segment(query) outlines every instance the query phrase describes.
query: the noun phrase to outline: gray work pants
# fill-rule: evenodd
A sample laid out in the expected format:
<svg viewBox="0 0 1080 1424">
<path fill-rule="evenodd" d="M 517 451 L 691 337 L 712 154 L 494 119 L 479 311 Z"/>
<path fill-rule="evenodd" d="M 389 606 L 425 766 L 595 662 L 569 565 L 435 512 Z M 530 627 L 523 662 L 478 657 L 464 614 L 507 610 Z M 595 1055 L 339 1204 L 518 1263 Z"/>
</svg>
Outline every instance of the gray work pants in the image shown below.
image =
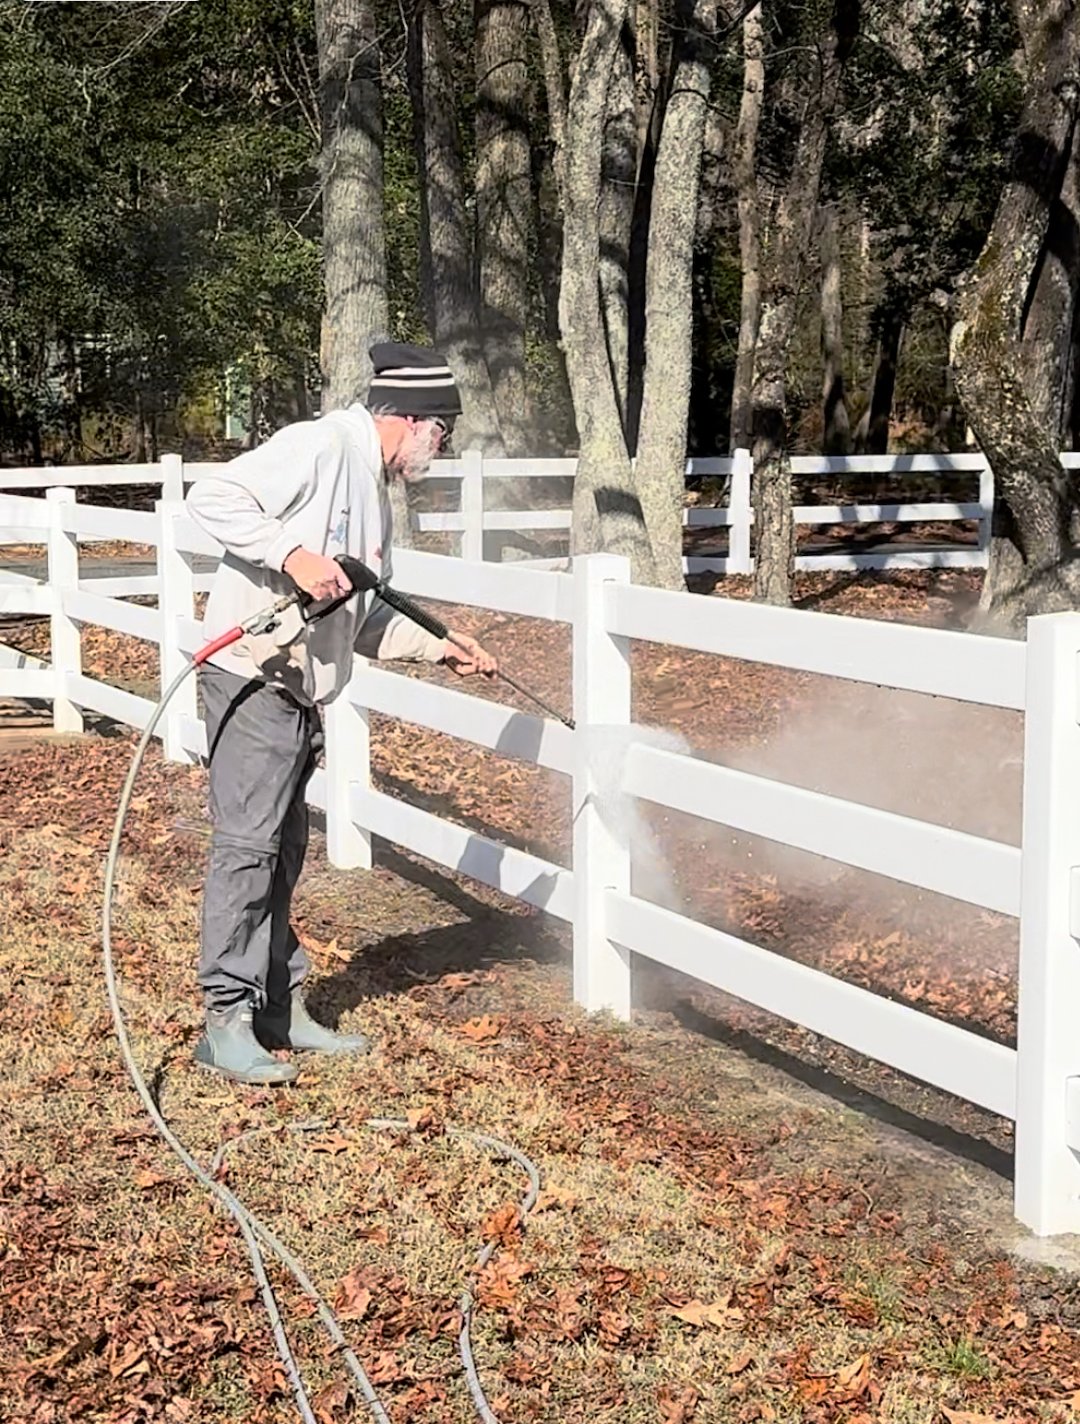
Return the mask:
<svg viewBox="0 0 1080 1424">
<path fill-rule="evenodd" d="M 209 753 L 209 796 L 212 836 L 203 905 L 199 979 L 208 1008 L 220 1009 L 246 999 L 261 1007 L 268 1003 L 282 1004 L 307 975 L 310 964 L 288 920 L 292 895 L 302 867 L 309 837 L 305 791 L 323 740 L 319 711 L 297 704 L 287 693 L 258 679 L 248 680 L 208 664 L 200 670 Z"/>
</svg>

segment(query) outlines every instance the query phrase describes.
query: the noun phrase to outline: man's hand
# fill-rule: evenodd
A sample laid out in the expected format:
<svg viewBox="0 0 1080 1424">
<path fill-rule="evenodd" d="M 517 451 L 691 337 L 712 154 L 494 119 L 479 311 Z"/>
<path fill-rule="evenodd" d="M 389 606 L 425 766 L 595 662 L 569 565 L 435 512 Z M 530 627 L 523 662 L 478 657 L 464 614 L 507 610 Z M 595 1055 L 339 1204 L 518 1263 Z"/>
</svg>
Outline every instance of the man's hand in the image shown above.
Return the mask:
<svg viewBox="0 0 1080 1424">
<path fill-rule="evenodd" d="M 352 584 L 343 569 L 335 560 L 299 546 L 290 553 L 283 563 L 283 570 L 297 585 L 300 589 L 319 602 L 352 591 Z"/>
<path fill-rule="evenodd" d="M 460 676 L 465 676 L 480 673 L 488 677 L 494 676 L 498 669 L 497 660 L 480 645 L 475 639 L 451 629 L 448 633 L 444 658 L 447 665 Z"/>
</svg>

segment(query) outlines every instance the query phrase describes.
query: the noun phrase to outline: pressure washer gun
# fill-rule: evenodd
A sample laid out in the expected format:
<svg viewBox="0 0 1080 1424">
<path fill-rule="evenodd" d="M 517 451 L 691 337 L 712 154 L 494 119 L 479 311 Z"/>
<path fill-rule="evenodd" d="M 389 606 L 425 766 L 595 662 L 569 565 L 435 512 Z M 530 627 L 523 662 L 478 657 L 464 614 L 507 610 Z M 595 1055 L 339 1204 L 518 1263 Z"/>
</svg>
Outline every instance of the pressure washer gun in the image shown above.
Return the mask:
<svg viewBox="0 0 1080 1424">
<path fill-rule="evenodd" d="M 360 560 L 344 554 L 335 557 L 352 585 L 350 591 L 319 602 L 301 590 L 280 597 L 274 603 L 200 649 L 193 660 L 197 665 L 245 635 L 267 633 L 278 626 L 281 613 L 291 606 L 298 605 L 304 622 L 310 625 L 328 616 L 359 593 L 371 591 L 386 604 L 423 628 L 435 637 L 457 646 L 451 630 L 440 620 L 405 595 L 394 589 Z M 574 722 L 556 710 L 500 668 L 497 673 L 507 684 L 550 716 L 574 731 Z"/>
</svg>

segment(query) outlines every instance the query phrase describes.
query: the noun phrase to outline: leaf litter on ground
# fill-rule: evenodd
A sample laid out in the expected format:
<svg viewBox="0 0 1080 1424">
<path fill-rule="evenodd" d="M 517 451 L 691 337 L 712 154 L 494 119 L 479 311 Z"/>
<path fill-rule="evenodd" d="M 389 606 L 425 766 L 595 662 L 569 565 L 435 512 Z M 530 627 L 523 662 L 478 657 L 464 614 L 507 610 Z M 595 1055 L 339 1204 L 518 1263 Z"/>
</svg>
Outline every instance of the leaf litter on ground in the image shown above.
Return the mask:
<svg viewBox="0 0 1080 1424">
<path fill-rule="evenodd" d="M 994 1250 L 961 1243 L 947 1219 L 921 1207 L 867 1133 L 745 1087 L 733 1062 L 656 1011 L 631 1033 L 583 1020 L 568 1002 L 564 942 L 531 911 L 406 855 L 388 851 L 371 874 L 326 872 L 313 859 L 297 909 L 316 962 L 319 1007 L 375 1033 L 377 1051 L 361 1065 L 312 1064 L 290 1093 L 224 1091 L 189 1068 L 199 1014 L 192 972 L 204 841 L 168 829 L 202 816 L 202 772 L 167 765 L 152 752 L 133 814 L 123 877 L 121 955 L 127 1009 L 144 1064 L 161 1064 L 168 1116 L 203 1155 L 248 1126 L 321 1117 L 335 1126 L 303 1147 L 285 1131 L 230 1160 L 230 1183 L 280 1230 L 341 1308 L 395 1420 L 459 1421 L 473 1417 L 455 1361 L 456 1300 L 480 1240 L 498 1238 L 502 1251 L 478 1276 L 477 1362 L 507 1419 L 626 1421 L 698 1419 L 919 1420 L 1065 1416 L 1080 1387 L 1076 1290 L 1065 1278 L 1020 1268 Z M 118 736 L 41 744 L 0 762 L 0 891 L 11 930 L 0 945 L 0 966 L 12 989 L 0 1032 L 10 1070 L 0 1094 L 0 1413 L 39 1424 L 146 1418 L 284 1421 L 293 1410 L 238 1243 L 162 1154 L 126 1086 L 102 1007 L 96 942 L 98 874 L 72 867 L 101 856 L 132 739 Z M 941 940 L 958 929 L 898 933 L 881 905 L 785 891 L 783 876 L 726 867 L 711 911 L 772 947 L 1008 1036 L 1014 990 L 1009 980 L 942 962 Z M 530 847 L 563 853 L 556 830 L 566 794 L 553 777 L 390 722 L 376 721 L 375 770 L 383 788 Z M 705 743 L 749 746 L 782 723 L 808 684 L 803 675 L 661 650 L 634 649 L 640 716 Z M 545 1194 L 522 1231 L 513 1173 L 441 1133 L 452 1122 L 514 1140 L 544 1164 Z M 503 618 L 499 653 L 539 670 L 546 696 L 566 695 L 569 650 L 561 629 Z M 362 1416 L 302 1301 L 281 1288 L 325 1420 Z M 969 588 L 922 576 L 892 581 L 893 603 L 874 592 L 872 616 L 942 616 Z M 157 671 L 138 646 L 89 645 L 87 672 L 152 683 Z M 865 586 L 810 589 L 809 595 L 851 613 L 867 612 Z M 419 1140 L 363 1133 L 365 1117 L 406 1116 Z M 1005 964 L 994 920 L 982 937 Z M 458 621 L 482 633 L 483 616 L 462 609 Z M 459 771 L 447 794 L 447 756 Z"/>
</svg>

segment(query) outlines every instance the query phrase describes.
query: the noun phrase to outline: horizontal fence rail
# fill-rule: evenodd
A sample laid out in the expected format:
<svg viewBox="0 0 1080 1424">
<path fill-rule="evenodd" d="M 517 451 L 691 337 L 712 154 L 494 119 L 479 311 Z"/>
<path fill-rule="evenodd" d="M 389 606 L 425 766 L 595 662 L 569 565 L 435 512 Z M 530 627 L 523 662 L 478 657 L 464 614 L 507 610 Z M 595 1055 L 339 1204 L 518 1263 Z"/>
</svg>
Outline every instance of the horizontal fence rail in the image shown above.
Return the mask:
<svg viewBox="0 0 1080 1424">
<path fill-rule="evenodd" d="M 706 926 L 632 896 L 608 891 L 606 897 L 611 936 L 625 947 L 714 986 L 864 1054 L 1011 1119 L 1016 1115 L 1016 1051 L 799 963 L 787 960 L 727 933 Z"/>
<path fill-rule="evenodd" d="M 935 454 L 790 457 L 794 478 L 833 481 L 869 476 L 900 487 L 889 497 L 876 500 L 795 505 L 792 518 L 798 527 L 850 529 L 885 524 L 975 526 L 975 542 L 958 542 L 932 536 L 900 542 L 884 537 L 872 548 L 804 547 L 795 560 L 798 570 L 869 570 L 895 568 L 986 567 L 994 493 L 993 477 L 984 456 L 977 452 Z M 459 535 L 461 556 L 475 562 L 500 561 L 507 545 L 519 537 L 570 535 L 570 508 L 494 509 L 484 492 L 491 482 L 573 481 L 576 458 L 496 459 L 469 450 L 456 458 L 436 460 L 421 484 L 433 489 L 458 487 L 458 508 L 418 511 L 414 516 L 418 532 Z M 695 505 L 684 510 L 683 526 L 690 531 L 727 531 L 727 552 L 686 553 L 683 566 L 688 573 L 751 573 L 753 568 L 752 458 L 746 449 L 727 457 L 693 457 L 686 462 L 687 479 L 713 481 L 716 505 Z M 179 455 L 165 455 L 158 463 L 51 467 L 0 470 L 0 493 L 62 486 L 89 489 L 138 486 L 159 487 L 165 499 L 176 502 L 193 482 L 219 473 L 223 462 L 182 460 Z M 904 499 L 902 481 L 915 477 L 964 477 L 979 485 L 975 500 Z M 111 525 L 104 510 L 100 517 L 80 523 L 79 541 L 138 539 L 136 523 L 122 518 Z M 0 529 L 0 544 L 34 542 L 35 526 L 20 523 L 13 510 Z M 529 551 L 514 562 L 565 567 L 566 552 L 541 557 Z M 1069 452 L 1060 456 L 1065 470 L 1080 470 L 1080 454 Z"/>
<path fill-rule="evenodd" d="M 726 599 L 701 599 L 690 616 L 683 594 L 614 582 L 607 590 L 607 615 L 611 631 L 630 637 L 883 686 L 1016 709 L 1024 708 L 1025 644 L 992 637 L 804 611 L 793 621 L 789 610 Z"/>
<path fill-rule="evenodd" d="M 782 827 L 782 844 L 1015 917 L 1020 914 L 1020 853 L 1019 848 L 712 763 L 639 744 L 628 752 L 623 790 L 654 803 L 775 841 Z"/>
<path fill-rule="evenodd" d="M 1080 614 L 1031 619 L 1028 643 L 634 587 L 625 560 L 599 555 L 575 560 L 568 574 L 405 551 L 395 551 L 395 584 L 417 597 L 564 623 L 572 638 L 574 731 L 554 720 L 357 660 L 347 692 L 326 708 L 326 762 L 309 783 L 309 802 L 324 814 L 329 858 L 337 866 L 369 866 L 376 835 L 561 919 L 572 927 L 575 997 L 588 1009 L 630 1015 L 632 956 L 654 959 L 1016 1122 L 1016 1213 L 1040 1235 L 1080 1229 L 1080 1107 L 1080 1052 L 1074 1009 L 1080 1001 L 1080 804 L 1074 790 L 1080 782 Z M 1026 731 L 1022 841 L 1011 846 L 651 745 L 633 732 L 631 642 L 639 640 L 1023 712 Z M 1021 950 L 1017 1049 L 1010 1048 L 634 896 L 631 833 L 611 811 L 604 749 L 623 748 L 615 792 L 1019 919 Z M 89 675 L 82 665 L 82 629 L 96 625 L 157 645 L 164 689 L 203 643 L 195 598 L 222 550 L 195 527 L 179 500 L 162 499 L 153 513 L 91 510 L 66 487 L 52 487 L 44 500 L 0 493 L 0 526 L 32 530 L 45 548 L 46 577 L 19 575 L 0 585 L 0 609 L 49 617 L 52 649 L 48 662 L 0 644 L 0 696 L 51 702 L 56 728 L 78 733 L 89 715 L 144 729 L 154 700 Z M 392 716 L 569 778 L 572 814 L 573 863 L 564 867 L 381 791 L 372 783 L 371 717 Z M 152 547 L 154 608 L 134 604 L 131 580 L 88 579 L 80 541 L 103 537 L 107 526 Z M 208 746 L 190 678 L 157 728 L 167 757 L 180 763 L 205 759 Z M 966 780 L 958 775 L 958 797 L 985 772 L 974 747 Z"/>
</svg>

